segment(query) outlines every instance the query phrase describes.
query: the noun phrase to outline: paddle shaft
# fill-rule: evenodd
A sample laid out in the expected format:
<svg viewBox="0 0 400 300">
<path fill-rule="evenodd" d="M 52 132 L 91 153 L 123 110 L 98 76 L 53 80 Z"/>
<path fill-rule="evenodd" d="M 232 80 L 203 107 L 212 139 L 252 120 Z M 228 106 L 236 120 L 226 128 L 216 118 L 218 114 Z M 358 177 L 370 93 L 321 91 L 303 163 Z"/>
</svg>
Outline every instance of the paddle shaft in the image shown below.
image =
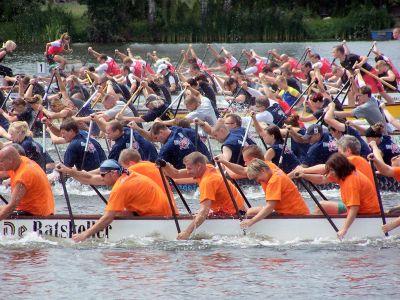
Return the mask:
<svg viewBox="0 0 400 300">
<path fill-rule="evenodd" d="M 5 99 L 1 106 L 1 109 L 3 109 L 3 108 L 6 104 L 8 100 L 9 99 L 13 89 L 14 89 L 15 86 L 17 82 L 17 80 L 15 80 Z"/>
<path fill-rule="evenodd" d="M 90 141 L 90 135 L 92 130 L 93 124 L 93 120 L 91 120 L 89 126 L 88 134 L 85 145 L 84 152 L 82 160 L 81 167 L 80 169 L 83 170 L 85 160 L 87 155 L 89 143 Z"/>
<path fill-rule="evenodd" d="M 70 219 L 71 227 L 72 227 L 70 230 L 70 236 L 71 238 L 71 233 L 74 234 L 76 233 L 75 219 L 74 218 L 71 205 L 70 202 L 69 196 L 67 191 L 66 186 L 64 175 L 63 173 L 60 173 L 60 181 L 63 189 L 64 195 L 67 205 L 69 215 Z"/>
<path fill-rule="evenodd" d="M 382 219 L 382 224 L 384 225 L 386 224 L 386 220 L 384 210 L 383 204 L 379 188 L 378 183 L 375 166 L 374 167 L 373 161 L 370 161 L 370 163 L 374 178 L 375 187 L 378 199 L 379 206 L 380 210 L 380 214 Z M 385 236 L 389 236 L 388 231 L 387 233 L 386 231 Z"/>
<path fill-rule="evenodd" d="M 208 51 L 209 50 L 207 46 L 206 49 L 204 53 L 203 57 L 201 61 L 201 65 L 199 67 L 205 66 L 204 65 L 204 61 L 208 52 Z"/>
<path fill-rule="evenodd" d="M 239 208 L 235 199 L 233 193 L 225 175 L 220 162 L 217 161 L 216 163 L 223 179 L 226 187 L 227 189 L 233 205 L 235 209 L 237 215 L 240 221 L 244 220 L 240 213 Z"/>
<path fill-rule="evenodd" d="M 296 70 L 298 66 L 303 59 L 304 58 L 305 58 L 309 50 L 308 47 L 303 53 L 299 60 L 298 60 L 296 64 L 295 68 Z"/>
<path fill-rule="evenodd" d="M 199 126 L 197 122 L 195 124 L 195 147 L 196 151 L 198 151 L 198 147 L 199 133 Z"/>
<path fill-rule="evenodd" d="M 230 177 L 230 180 L 238 190 L 239 192 L 243 198 L 245 202 L 249 209 L 250 208 L 252 207 L 248 199 L 241 188 L 239 184 L 235 179 Z"/>
<path fill-rule="evenodd" d="M 235 104 L 235 99 L 239 93 L 242 89 L 242 87 L 239 87 L 239 88 L 235 94 L 234 93 L 233 97 L 232 101 L 231 101 L 226 109 L 226 111 L 223 116 L 224 118 L 225 116 L 228 112 L 230 108 L 233 104 L 234 102 Z"/>
<path fill-rule="evenodd" d="M 178 194 L 181 200 L 189 214 L 192 215 L 192 212 L 188 204 L 183 195 L 178 187 L 178 186 L 174 180 L 172 178 L 168 177 L 168 178 L 172 184 L 174 188 Z"/>
<path fill-rule="evenodd" d="M 242 155 L 243 149 L 247 140 L 249 132 L 252 122 L 252 118 L 250 118 L 250 120 L 246 128 L 246 129 L 243 139 L 242 143 L 237 160 L 237 162 L 235 163 L 239 164 L 240 159 Z"/>
<path fill-rule="evenodd" d="M 163 167 L 159 167 L 160 176 L 161 176 L 164 188 L 167 195 L 167 197 L 169 204 L 175 223 L 178 234 L 181 233 L 180 225 L 179 224 L 176 213 L 175 208 L 174 208 L 170 193 L 169 192 L 168 187 L 165 176 L 164 177 L 164 172 L 162 168 Z"/>
<path fill-rule="evenodd" d="M 380 78 L 374 74 L 362 67 L 358 68 L 363 71 L 365 73 L 372 77 L 383 84 L 384 85 L 393 90 L 393 91 L 400 92 L 398 89 L 384 80 Z"/>
<path fill-rule="evenodd" d="M 8 202 L 2 195 L 1 196 L 0 194 L 0 198 L 7 206 Z"/>
<path fill-rule="evenodd" d="M 76 118 L 84 108 L 90 103 L 91 103 L 91 102 L 98 93 L 99 91 L 97 88 L 94 92 L 89 98 L 82 106 L 75 115 Z"/>
<path fill-rule="evenodd" d="M 328 199 L 315 184 L 310 181 L 308 181 L 309 185 L 317 192 L 324 201 L 329 201 Z"/>
<path fill-rule="evenodd" d="M 319 202 L 315 196 L 309 188 L 305 182 L 303 178 L 299 178 L 299 180 L 301 184 L 307 191 L 315 203 L 328 221 L 332 227 L 337 233 L 339 230 L 329 215 Z"/>
<path fill-rule="evenodd" d="M 280 156 L 278 162 L 278 167 L 280 168 L 282 164 L 283 160 L 284 152 L 286 151 L 287 143 L 289 136 L 289 132 L 288 130 L 284 140 L 283 148 L 280 154 Z"/>
<path fill-rule="evenodd" d="M 182 93 L 179 99 L 177 107 L 175 110 L 174 115 L 174 117 L 175 119 L 178 112 L 180 105 L 184 96 L 184 93 Z"/>
<path fill-rule="evenodd" d="M 186 87 L 169 105 L 162 113 L 159 117 L 160 118 L 162 118 L 172 107 L 176 102 L 180 100 L 186 90 Z"/>
<path fill-rule="evenodd" d="M 122 115 L 126 109 L 131 103 L 133 100 L 133 104 L 139 96 L 140 93 L 143 88 L 141 85 L 133 94 L 129 100 L 128 100 L 124 106 L 120 111 L 121 112 L 117 113 Z"/>
<path fill-rule="evenodd" d="M 209 67 L 211 67 L 216 61 L 217 59 L 216 56 L 210 64 Z M 223 51 L 223 49 L 221 49 L 218 54 L 219 57 Z"/>
</svg>

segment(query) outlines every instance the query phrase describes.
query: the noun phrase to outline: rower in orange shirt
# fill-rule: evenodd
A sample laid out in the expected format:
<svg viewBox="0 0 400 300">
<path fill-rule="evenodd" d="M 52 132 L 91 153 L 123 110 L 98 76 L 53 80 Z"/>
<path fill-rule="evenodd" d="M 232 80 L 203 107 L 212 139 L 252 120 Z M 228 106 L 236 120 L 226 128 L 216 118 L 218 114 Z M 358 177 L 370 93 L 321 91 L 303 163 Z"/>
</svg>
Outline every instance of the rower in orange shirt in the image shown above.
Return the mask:
<svg viewBox="0 0 400 300">
<path fill-rule="evenodd" d="M 177 170 L 170 163 L 166 163 L 165 169 L 165 173 L 172 178 L 183 178 L 192 177 L 197 180 L 199 186 L 200 196 L 200 208 L 194 219 L 188 227 L 178 235 L 177 239 L 188 239 L 194 230 L 194 229 L 199 227 L 205 220 L 209 214 L 231 216 L 236 215 L 236 211 L 231 198 L 230 197 L 222 176 L 212 165 L 208 164 L 208 158 L 199 152 L 194 152 L 184 157 L 184 162 L 186 169 Z M 244 200 L 241 196 L 236 188 L 230 181 L 229 184 L 238 207 L 240 211 L 245 211 Z"/>
<path fill-rule="evenodd" d="M 343 227 L 338 231 L 338 236 L 341 240 L 345 235 L 358 214 L 376 214 L 380 212 L 377 194 L 376 193 L 374 184 L 363 174 L 355 169 L 355 167 L 343 154 L 338 153 L 331 155 L 331 156 L 326 163 L 326 175 L 306 174 L 302 174 L 301 177 L 317 184 L 326 183 L 327 181 L 339 184 L 341 196 L 343 202 L 347 209 L 347 217 Z"/>
<path fill-rule="evenodd" d="M 385 163 L 378 148 L 377 149 L 376 144 L 372 147 L 373 153 L 368 156 L 368 160 L 369 159 L 373 161 L 376 168 L 380 173 L 380 174 L 384 176 L 393 177 L 400 182 L 400 155 L 395 157 L 391 160 L 392 165 L 390 166 Z M 382 224 L 382 229 L 384 233 L 388 232 L 400 226 L 400 216 L 393 221 L 389 222 L 383 226 Z"/>
<path fill-rule="evenodd" d="M 172 212 L 166 195 L 154 181 L 147 177 L 134 172 L 129 174 L 127 170 L 123 168 L 114 160 L 108 159 L 103 162 L 100 167 L 100 175 L 106 185 L 113 186 L 104 214 L 94 225 L 87 230 L 81 233 L 73 235 L 72 239 L 76 242 L 83 241 L 109 225 L 117 215 L 162 216 L 171 216 Z"/>
<path fill-rule="evenodd" d="M 53 196 L 50 185 L 44 172 L 35 162 L 24 156 L 20 156 L 17 150 L 13 146 L 8 146 L 0 150 L 0 170 L 3 174 L 2 175 L 10 177 L 11 181 L 11 198 L 7 205 L 0 207 L 0 220 L 7 218 L 14 210 L 17 215 L 24 215 L 47 216 L 53 214 L 55 205 Z"/>
<path fill-rule="evenodd" d="M 253 159 L 247 168 L 247 175 L 249 179 L 255 180 L 261 184 L 264 191 L 267 205 L 263 207 L 253 207 L 248 209 L 246 215 L 253 218 L 245 220 L 241 224 L 241 228 L 248 228 L 269 215 L 274 212 L 281 215 L 308 215 L 310 212 L 304 200 L 292 180 L 281 170 L 272 170 L 263 160 L 257 159 Z"/>
<path fill-rule="evenodd" d="M 153 162 L 147 161 L 143 161 L 140 154 L 137 150 L 133 149 L 125 149 L 121 151 L 118 161 L 121 166 L 127 169 L 130 173 L 135 172 L 140 174 L 146 176 L 155 182 L 161 189 L 165 194 L 165 189 L 163 183 L 161 175 L 157 166 Z M 179 214 L 171 187 L 168 184 L 168 190 L 171 196 L 171 199 L 174 205 L 176 214 Z"/>
</svg>

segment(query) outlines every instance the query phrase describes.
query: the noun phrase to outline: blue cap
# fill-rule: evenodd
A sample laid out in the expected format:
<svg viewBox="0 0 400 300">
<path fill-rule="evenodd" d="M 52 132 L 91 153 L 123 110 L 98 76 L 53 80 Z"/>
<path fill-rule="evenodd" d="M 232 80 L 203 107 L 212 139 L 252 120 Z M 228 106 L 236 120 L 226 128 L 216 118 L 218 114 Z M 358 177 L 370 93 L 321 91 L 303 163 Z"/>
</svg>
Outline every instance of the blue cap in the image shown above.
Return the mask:
<svg viewBox="0 0 400 300">
<path fill-rule="evenodd" d="M 108 159 L 104 161 L 103 161 L 100 166 L 100 172 L 102 173 L 115 170 L 119 172 L 122 172 L 123 168 L 122 167 L 116 160 L 112 159 Z"/>
</svg>

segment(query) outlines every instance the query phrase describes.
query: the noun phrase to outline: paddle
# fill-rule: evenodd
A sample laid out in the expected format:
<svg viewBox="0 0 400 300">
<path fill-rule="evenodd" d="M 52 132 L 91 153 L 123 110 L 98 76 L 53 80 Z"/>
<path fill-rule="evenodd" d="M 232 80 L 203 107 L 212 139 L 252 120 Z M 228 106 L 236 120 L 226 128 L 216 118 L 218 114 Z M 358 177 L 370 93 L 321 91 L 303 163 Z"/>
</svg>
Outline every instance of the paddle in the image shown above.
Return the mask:
<svg viewBox="0 0 400 300">
<path fill-rule="evenodd" d="M 105 204 L 108 204 L 107 200 L 104 197 L 96 187 L 92 185 L 89 185 L 95 192 Z M 63 160 L 62 160 L 60 152 L 58 148 L 57 144 L 53 144 L 55 148 L 56 152 L 60 162 L 63 163 Z"/>
<path fill-rule="evenodd" d="M 283 160 L 283 156 L 285 151 L 286 151 L 287 143 L 289 136 L 289 131 L 287 131 L 284 141 L 283 148 L 280 154 L 280 156 L 278 162 L 278 167 L 280 168 L 282 164 Z"/>
<path fill-rule="evenodd" d="M 216 62 L 217 58 L 216 56 L 211 63 L 210 62 L 209 68 Z M 218 54 L 219 57 L 223 51 L 223 49 L 222 47 Z"/>
<path fill-rule="evenodd" d="M 70 220 L 71 225 L 70 228 L 70 237 L 71 237 L 73 236 L 71 235 L 76 233 L 76 229 L 75 222 L 69 197 L 66 187 L 65 178 L 64 179 L 64 174 L 60 172 L 60 181 L 62 186 L 65 199 L 67 204 L 68 212 Z"/>
<path fill-rule="evenodd" d="M 90 120 L 88 133 L 85 145 L 84 152 L 80 169 L 83 170 L 85 160 L 87 155 L 90 138 L 90 135 L 92 131 L 93 124 L 93 120 Z"/>
<path fill-rule="evenodd" d="M 8 202 L 0 193 L 0 198 L 7 206 Z"/>
<path fill-rule="evenodd" d="M 195 124 L 195 147 L 196 151 L 198 151 L 198 147 L 199 131 L 199 126 L 197 122 Z"/>
<path fill-rule="evenodd" d="M 289 112 L 285 112 L 285 116 L 282 116 L 280 120 L 279 119 L 278 124 L 282 122 L 284 119 L 288 117 L 288 116 L 304 95 L 306 94 L 313 84 L 317 82 L 317 79 L 316 79 L 312 81 L 307 87 L 299 96 L 290 107 L 288 111 Z"/>
<path fill-rule="evenodd" d="M 241 214 L 240 213 L 239 208 L 233 194 L 230 186 L 228 182 L 224 172 L 222 168 L 221 163 L 217 161 L 216 163 L 217 165 L 224 182 L 227 189 L 233 205 L 235 209 L 237 216 L 241 222 L 242 220 L 243 222 L 243 218 Z M 245 235 L 245 230 L 244 233 Z"/>
<path fill-rule="evenodd" d="M 133 104 L 139 96 L 139 95 L 143 88 L 143 86 L 140 86 L 132 95 L 131 97 L 126 103 L 123 107 L 118 114 L 119 115 L 123 115 L 124 112 L 128 106 L 132 103 Z"/>
<path fill-rule="evenodd" d="M 315 203 L 328 221 L 332 227 L 335 230 L 336 234 L 339 230 L 329 215 L 319 202 L 315 196 L 309 188 L 305 182 L 303 178 L 298 178 L 298 179 L 301 184 L 307 191 Z"/>
<path fill-rule="evenodd" d="M 159 117 L 161 119 L 172 107 L 177 101 L 180 101 L 183 96 L 185 91 L 186 91 L 186 88 L 178 95 L 177 96 L 169 105 L 162 113 Z"/>
<path fill-rule="evenodd" d="M 387 82 L 384 80 L 380 78 L 374 74 L 362 67 L 358 68 L 365 73 L 372 77 L 383 84 L 384 85 L 393 90 L 393 91 L 400 92 L 400 90 Z"/>
<path fill-rule="evenodd" d="M 374 178 L 375 187 L 378 198 L 378 201 L 380 210 L 380 214 L 382 219 L 382 224 L 384 225 L 386 224 L 386 220 L 384 210 L 383 204 L 379 188 L 378 184 L 378 180 L 376 174 L 376 170 L 372 160 L 370 160 L 370 163 Z M 384 235 L 388 237 L 389 235 L 387 231 Z"/>
<path fill-rule="evenodd" d="M 173 205 L 170 193 L 169 192 L 164 172 L 161 166 L 159 164 L 159 169 L 160 175 L 162 179 L 164 188 L 166 193 L 170 208 L 172 212 L 176 227 L 178 234 L 182 232 L 181 231 L 177 217 L 176 212 Z"/>
<path fill-rule="evenodd" d="M 298 66 L 303 59 L 303 57 L 304 59 L 309 51 L 309 48 L 306 48 L 299 60 L 298 60 L 294 69 L 297 69 Z"/>
<path fill-rule="evenodd" d="M 183 52 L 184 54 L 185 52 L 186 51 L 182 50 L 179 58 L 174 67 L 175 70 L 177 70 L 179 64 L 183 56 Z"/>
<path fill-rule="evenodd" d="M 130 128 L 130 139 L 129 148 L 132 149 L 133 147 L 134 138 L 133 134 L 133 130 L 134 129 Z"/>
<path fill-rule="evenodd" d="M 91 102 L 94 98 L 99 93 L 99 89 L 97 88 L 94 92 L 89 98 L 82 106 L 75 115 L 76 118 L 84 108 L 91 103 Z"/>
<path fill-rule="evenodd" d="M 178 104 L 175 110 L 174 115 L 174 117 L 175 119 L 178 112 L 180 105 L 184 96 L 184 93 L 182 93 L 178 102 Z M 185 89 L 184 92 L 186 89 L 185 87 Z"/>
<path fill-rule="evenodd" d="M 191 216 L 192 214 L 192 212 L 185 199 L 183 195 L 178 187 L 178 186 L 174 180 L 172 178 L 168 177 L 168 178 L 172 184 L 174 188 L 178 194 L 186 209 Z"/>
<path fill-rule="evenodd" d="M 4 109 L 3 108 L 6 104 L 8 100 L 9 99 L 12 92 L 15 86 L 18 81 L 16 80 L 15 80 L 5 99 L 3 103 L 2 104 L 0 109 Z"/>
<path fill-rule="evenodd" d="M 241 188 L 239 184 L 234 178 L 230 177 L 229 178 L 229 179 L 234 185 L 236 187 L 243 198 L 247 206 L 250 208 L 252 207 L 248 199 Z"/>
<path fill-rule="evenodd" d="M 247 140 L 249 132 L 253 119 L 251 117 L 250 120 L 246 128 L 246 129 L 243 139 L 241 147 L 239 153 L 236 163 L 237 164 L 239 164 L 240 159 L 242 155 L 243 149 Z"/>
<path fill-rule="evenodd" d="M 230 107 L 234 104 L 232 103 L 235 103 L 235 99 L 238 95 L 239 93 L 243 88 L 240 86 L 236 93 L 233 96 L 233 97 L 232 101 L 231 101 L 226 109 L 226 110 L 223 116 L 221 117 L 225 117 L 225 116 L 229 111 Z"/>
<path fill-rule="evenodd" d="M 204 61 L 206 57 L 207 53 L 208 55 L 208 50 L 209 50 L 207 46 L 206 49 L 204 53 L 203 57 L 201 61 L 201 65 L 199 67 L 205 66 L 204 65 Z"/>
</svg>

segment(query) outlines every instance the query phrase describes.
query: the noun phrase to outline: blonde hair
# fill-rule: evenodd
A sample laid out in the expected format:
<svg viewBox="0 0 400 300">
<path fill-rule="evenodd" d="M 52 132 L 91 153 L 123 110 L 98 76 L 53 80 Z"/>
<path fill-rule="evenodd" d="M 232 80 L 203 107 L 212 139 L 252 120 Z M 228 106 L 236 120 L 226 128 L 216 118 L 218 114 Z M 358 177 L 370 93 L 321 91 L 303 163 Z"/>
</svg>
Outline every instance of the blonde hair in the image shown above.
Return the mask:
<svg viewBox="0 0 400 300">
<path fill-rule="evenodd" d="M 378 68 L 379 67 L 386 67 L 390 68 L 390 66 L 387 62 L 383 60 L 379 60 L 376 64 L 375 66 Z"/>
<path fill-rule="evenodd" d="M 16 122 L 12 122 L 9 127 L 8 132 L 9 134 L 12 130 L 14 132 L 18 132 L 19 134 L 24 135 L 24 137 L 33 135 L 29 129 L 29 126 L 27 122 L 25 121 L 14 121 Z"/>
<path fill-rule="evenodd" d="M 255 178 L 261 173 L 265 171 L 268 172 L 271 170 L 267 164 L 262 160 L 257 158 L 254 158 L 247 167 L 247 175 L 249 179 L 253 179 Z"/>
<path fill-rule="evenodd" d="M 183 160 L 184 164 L 204 164 L 204 165 L 208 163 L 208 158 L 204 155 L 201 153 L 196 151 L 191 153 L 186 156 L 185 156 Z"/>
<path fill-rule="evenodd" d="M 3 44 L 2 48 L 6 50 L 7 51 L 14 51 L 16 48 L 16 44 L 15 42 L 11 40 L 8 40 L 4 43 Z"/>
</svg>

